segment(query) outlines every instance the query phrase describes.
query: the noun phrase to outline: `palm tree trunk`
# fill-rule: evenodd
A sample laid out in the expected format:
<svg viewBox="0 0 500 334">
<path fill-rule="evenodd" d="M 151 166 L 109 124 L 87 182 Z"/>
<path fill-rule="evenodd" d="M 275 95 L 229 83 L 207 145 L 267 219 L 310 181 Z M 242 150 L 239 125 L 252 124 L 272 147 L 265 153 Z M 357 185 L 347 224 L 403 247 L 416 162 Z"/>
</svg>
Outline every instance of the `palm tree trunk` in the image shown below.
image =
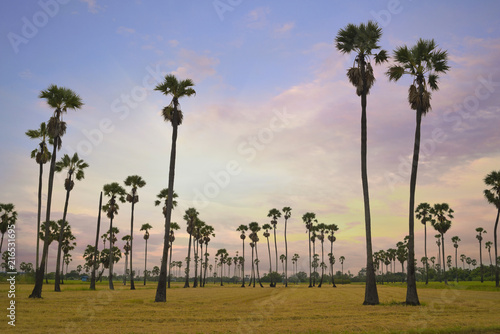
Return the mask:
<svg viewBox="0 0 500 334">
<path fill-rule="evenodd" d="M 411 305 L 420 305 L 416 285 L 415 267 L 414 226 L 415 198 L 417 174 L 419 157 L 421 130 L 421 126 L 422 112 L 419 106 L 416 113 L 416 128 L 415 133 L 413 157 L 410 181 L 410 190 L 409 213 L 409 229 L 408 252 L 407 287 L 406 304 Z M 419 82 L 419 93 L 421 98 L 423 92 L 423 87 L 421 82 L 418 78 Z"/>
<path fill-rule="evenodd" d="M 208 243 L 206 244 L 205 255 L 205 265 L 203 279 L 203 287 L 205 286 L 206 280 L 206 276 L 208 265 Z"/>
<path fill-rule="evenodd" d="M 285 219 L 284 240 L 285 239 L 285 276 L 285 287 L 289 286 L 288 285 L 287 267 L 288 258 L 287 245 L 287 237 L 286 232 L 287 234 L 287 219 Z"/>
<path fill-rule="evenodd" d="M 200 257 L 199 255 L 200 261 L 200 266 L 199 275 L 200 273 L 199 280 L 199 286 L 202 287 L 203 279 L 202 281 L 203 275 L 203 243 L 200 243 Z"/>
<path fill-rule="evenodd" d="M 184 288 L 188 288 L 190 287 L 189 283 L 189 279 L 190 261 L 191 248 L 192 240 L 192 236 L 190 233 L 188 249 L 187 264 L 185 280 L 185 283 Z"/>
<path fill-rule="evenodd" d="M 362 110 L 361 121 L 361 166 L 362 182 L 364 205 L 365 220 L 366 240 L 367 264 L 367 270 L 365 290 L 365 297 L 363 305 L 374 305 L 379 304 L 379 300 L 376 283 L 376 278 L 373 265 L 373 257 L 371 235 L 371 220 L 369 198 L 367 167 L 367 114 L 366 112 L 367 100 L 366 96 L 367 92 L 367 88 L 365 74 L 365 68 L 366 64 L 363 54 L 360 54 L 361 72 L 361 76 L 363 80 L 363 91 L 361 97 L 361 106 Z"/>
<path fill-rule="evenodd" d="M 172 251 L 173 246 L 173 242 L 170 242 L 170 258 L 168 264 L 168 288 L 170 288 L 171 276 L 172 258 L 173 249 Z"/>
<path fill-rule="evenodd" d="M 324 274 L 324 270 L 323 266 L 321 266 L 322 272 L 322 273 L 319 285 L 317 286 L 320 288 L 322 286 Z M 324 244 L 322 240 L 321 244 L 322 248 L 322 265 L 324 262 L 324 251 L 323 246 Z"/>
<path fill-rule="evenodd" d="M 455 247 L 455 261 L 456 277 L 456 281 L 458 284 L 458 260 L 457 256 L 458 252 L 458 247 Z"/>
<path fill-rule="evenodd" d="M 125 254 L 126 257 L 125 262 L 125 266 L 123 278 L 123 283 L 124 287 L 126 285 L 127 275 L 128 258 L 128 253 Z"/>
<path fill-rule="evenodd" d="M 274 224 L 273 225 L 274 234 L 275 250 L 275 259 L 276 259 L 275 263 L 276 273 L 279 269 L 278 268 L 278 254 L 277 247 L 276 232 L 276 228 Z M 274 286 L 276 285 L 275 283 Z"/>
<path fill-rule="evenodd" d="M 145 242 L 145 261 L 144 278 L 144 284 L 142 285 L 146 285 L 146 279 L 147 263 L 147 243 L 148 239 L 146 239 Z"/>
<path fill-rule="evenodd" d="M 498 259 L 497 240 L 497 230 L 499 221 L 500 211 L 500 207 L 497 212 L 497 215 L 494 228 L 494 237 L 495 257 L 495 281 L 496 287 L 499 287 L 499 263 Z"/>
<path fill-rule="evenodd" d="M 134 276 L 133 269 L 133 229 L 134 219 L 135 199 L 135 191 L 133 187 L 132 191 L 132 195 L 131 214 L 131 222 L 130 243 L 130 288 L 131 290 L 135 290 Z"/>
<path fill-rule="evenodd" d="M 334 279 L 334 274 L 333 263 L 331 263 L 331 277 L 333 288 L 336 288 L 336 285 Z M 332 258 L 334 256 L 333 253 L 333 242 L 331 242 L 331 254 Z"/>
<path fill-rule="evenodd" d="M 98 210 L 97 229 L 96 234 L 95 249 L 93 259 L 93 264 L 92 269 L 91 280 L 90 289 L 95 291 L 95 287 L 96 279 L 95 273 L 97 269 L 98 246 L 99 237 L 100 225 L 101 216 L 102 198 L 102 191 L 100 194 L 99 206 Z"/>
<path fill-rule="evenodd" d="M 259 271 L 259 265 L 258 267 L 259 262 L 258 258 L 257 243 L 256 241 L 255 246 L 255 251 L 257 263 L 256 264 L 256 268 L 258 280 L 260 286 L 263 287 L 262 283 L 261 282 Z"/>
<path fill-rule="evenodd" d="M 55 284 L 54 291 L 58 292 L 62 291 L 60 289 L 60 265 L 62 258 L 62 245 L 64 233 L 66 222 L 67 211 L 68 207 L 70 194 L 69 188 L 66 192 L 66 196 L 64 209 L 63 216 L 59 232 L 58 247 L 56 265 L 55 280 Z M 71 183 L 71 175 L 69 179 Z"/>
<path fill-rule="evenodd" d="M 243 258 L 242 269 L 242 283 L 241 287 L 245 287 L 245 278 L 244 273 L 245 261 L 244 244 L 244 240 L 243 238 L 243 243 L 242 254 Z"/>
<path fill-rule="evenodd" d="M 113 218 L 110 218 L 110 245 L 109 250 L 110 248 L 109 259 L 109 278 L 108 276 L 109 288 L 110 290 L 114 290 L 113 279 L 113 266 L 114 260 L 113 245 L 114 245 L 113 238 L 114 238 L 113 231 Z"/>
<path fill-rule="evenodd" d="M 255 273 L 254 256 L 254 247 L 252 247 L 252 260 L 251 273 L 249 285 L 250 287 L 252 283 L 252 278 L 253 280 L 253 287 L 255 287 Z"/>
<path fill-rule="evenodd" d="M 312 268 L 311 261 L 311 239 L 310 234 L 311 236 L 310 230 L 309 228 L 308 232 L 308 236 L 309 252 L 309 284 L 309 288 L 313 287 L 312 286 L 312 279 L 311 266 Z"/>
<path fill-rule="evenodd" d="M 267 236 L 266 240 L 267 239 L 268 250 L 269 256 L 269 274 L 273 273 L 272 272 L 272 264 L 270 248 L 269 239 Z M 272 287 L 276 286 L 273 284 L 273 280 L 271 277 L 271 281 L 270 286 Z"/>
<path fill-rule="evenodd" d="M 424 246 L 426 262 L 426 280 L 425 284 L 428 285 L 429 273 L 429 269 L 427 253 L 427 239 L 426 226 L 426 222 L 424 225 Z"/>
<path fill-rule="evenodd" d="M 193 250 L 195 262 L 195 266 L 193 288 L 196 288 L 198 285 L 198 281 L 197 277 L 198 271 L 198 263 L 199 259 L 198 252 L 198 248 L 199 242 L 197 238 L 195 238 L 193 244 Z"/>
<path fill-rule="evenodd" d="M 482 244 L 481 240 L 479 240 L 480 256 L 480 267 L 481 279 L 481 283 L 485 282 L 484 281 L 483 267 L 482 260 Z"/>
<path fill-rule="evenodd" d="M 39 243 L 40 239 L 39 236 L 41 220 L 41 216 L 42 194 L 42 185 L 43 167 L 43 163 L 40 162 L 39 173 L 38 197 L 38 202 L 37 223 L 37 227 L 36 236 L 37 240 L 36 253 L 36 271 L 38 271 L 39 267 Z M 42 145 L 40 145 L 42 150 L 43 149 Z"/>
<path fill-rule="evenodd" d="M 50 222 L 51 205 L 53 186 L 55 167 L 57 148 L 57 144 L 61 137 L 57 136 L 54 139 L 53 151 L 49 172 L 49 176 L 47 196 L 46 215 L 45 232 L 45 236 L 48 236 L 50 232 L 49 228 Z M 35 285 L 31 294 L 28 298 L 41 298 L 45 265 L 46 260 L 48 252 L 48 238 L 46 237 L 44 241 L 42 256 L 42 260 L 40 264 L 40 268 L 36 274 L 35 281 Z"/>
<path fill-rule="evenodd" d="M 444 234 L 441 234 L 441 239 L 442 253 L 443 265 L 442 265 L 444 281 L 446 285 L 448 284 L 447 281 L 446 274 L 446 270 L 445 268 L 446 264 L 445 259 L 444 242 Z"/>
</svg>

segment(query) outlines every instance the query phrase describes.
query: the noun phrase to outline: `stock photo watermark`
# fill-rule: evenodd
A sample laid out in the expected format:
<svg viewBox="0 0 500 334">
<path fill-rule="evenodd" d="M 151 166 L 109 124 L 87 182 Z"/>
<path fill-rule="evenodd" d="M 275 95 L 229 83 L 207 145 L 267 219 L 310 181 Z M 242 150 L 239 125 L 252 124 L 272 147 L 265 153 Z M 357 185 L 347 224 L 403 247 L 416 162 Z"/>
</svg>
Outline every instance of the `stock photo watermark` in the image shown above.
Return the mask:
<svg viewBox="0 0 500 334">
<path fill-rule="evenodd" d="M 226 164 L 224 169 L 215 172 L 211 171 L 209 174 L 211 181 L 205 183 L 201 189 L 197 188 L 193 189 L 195 194 L 193 201 L 193 206 L 203 208 L 209 204 L 210 200 L 216 198 L 230 183 L 233 178 L 241 174 L 243 171 L 241 160 L 250 163 L 256 159 L 258 153 L 266 149 L 274 140 L 276 134 L 290 127 L 291 121 L 295 116 L 287 112 L 286 107 L 281 110 L 273 110 L 274 115 L 270 120 L 267 127 L 262 128 L 255 134 L 248 137 L 237 145 L 237 153 L 241 159 L 237 160 L 231 160 Z"/>
<path fill-rule="evenodd" d="M 472 94 L 467 95 L 461 102 L 456 104 L 441 116 L 444 123 L 453 123 L 452 130 L 456 130 L 464 121 L 470 118 L 480 110 L 480 102 L 489 99 L 495 92 L 500 85 L 500 81 L 494 81 L 494 74 L 500 74 L 500 69 L 496 69 L 486 77 L 481 75 L 476 78 L 477 83 Z M 435 127 L 431 133 L 431 137 L 420 141 L 420 156 L 422 160 L 430 157 L 436 152 L 438 145 L 444 143 L 449 137 L 448 133 L 440 127 Z M 384 176 L 390 189 L 394 192 L 395 186 L 399 183 L 404 183 L 410 175 L 412 160 L 411 156 L 404 157 L 400 155 L 398 167 L 396 172 L 386 172 Z"/>
<path fill-rule="evenodd" d="M 24 16 L 20 19 L 21 23 L 19 31 L 17 33 L 12 31 L 7 34 L 7 38 L 15 54 L 19 53 L 21 44 L 27 45 L 31 40 L 37 36 L 40 30 L 46 26 L 52 18 L 53 18 L 59 13 L 61 6 L 70 2 L 72 0 L 39 0 L 37 3 L 40 10 L 36 11 L 32 16 L 28 17 Z"/>
<path fill-rule="evenodd" d="M 9 301 L 8 305 L 7 310 L 8 325 L 15 327 L 16 317 L 16 277 L 17 273 L 16 268 L 16 233 L 14 224 L 9 224 L 7 227 L 7 253 L 8 255 L 5 268 L 7 273 L 7 282 L 9 286 L 9 290 L 7 292 L 7 296 Z"/>
<path fill-rule="evenodd" d="M 243 3 L 243 0 L 214 0 L 212 3 L 214 9 L 218 16 L 220 20 L 220 21 L 224 21 L 224 16 L 226 12 L 232 12 L 238 6 Z"/>
</svg>

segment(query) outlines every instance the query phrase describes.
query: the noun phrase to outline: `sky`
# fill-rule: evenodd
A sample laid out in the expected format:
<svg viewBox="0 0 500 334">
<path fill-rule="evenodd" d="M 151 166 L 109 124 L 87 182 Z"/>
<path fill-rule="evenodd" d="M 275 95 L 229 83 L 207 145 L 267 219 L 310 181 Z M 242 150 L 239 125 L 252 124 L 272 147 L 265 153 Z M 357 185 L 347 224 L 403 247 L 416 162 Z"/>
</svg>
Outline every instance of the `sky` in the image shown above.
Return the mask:
<svg viewBox="0 0 500 334">
<path fill-rule="evenodd" d="M 70 88 L 81 96 L 84 106 L 63 116 L 68 125 L 59 156 L 76 153 L 90 165 L 71 193 L 67 218 L 77 239 L 70 270 L 83 263 L 82 254 L 88 244 L 94 244 L 99 194 L 104 184 L 124 181 L 128 175 L 140 175 L 148 184 L 139 190 L 140 201 L 136 204 L 134 226 L 134 269 L 142 273 L 145 246 L 140 226 L 146 222 L 153 226 L 148 244 L 148 269 L 160 265 L 165 221 L 160 207 L 153 206 L 158 192 L 167 187 L 172 127 L 162 119 L 161 111 L 172 99 L 153 89 L 168 74 L 194 80 L 196 95 L 179 100 L 184 116 L 177 142 L 175 190 L 179 196 L 172 220 L 181 224 L 173 248 L 173 260 L 184 260 L 187 254 L 188 237 L 182 217 L 189 207 L 197 208 L 201 220 L 214 227 L 216 235 L 208 245 L 211 256 L 224 247 L 233 257 L 242 247 L 237 227 L 251 222 L 268 223 L 267 213 L 273 208 L 292 207 L 292 216 L 288 223 L 288 254 L 300 253 L 299 270 L 307 271 L 307 233 L 301 218 L 305 212 L 314 212 L 319 222 L 339 225 L 334 248 L 335 257 L 345 256 L 344 270 L 356 275 L 366 262 L 364 219 L 360 164 L 360 100 L 346 77 L 346 69 L 352 65 L 355 57 L 337 52 L 334 41 L 337 32 L 348 24 L 376 21 L 383 30 L 380 46 L 391 54 L 399 45 L 413 46 L 419 38 L 432 39 L 449 54 L 450 72 L 440 76 L 439 90 L 432 94 L 432 110 L 422 121 L 422 142 L 415 203 L 448 203 L 455 212 L 451 228 L 445 236 L 445 253 L 452 255 L 451 237 L 457 235 L 462 239 L 457 253 L 480 259 L 475 229 L 481 225 L 487 232 L 483 241 L 492 240 L 496 209 L 483 198 L 484 178 L 492 170 L 500 170 L 500 17 L 500 3 L 493 1 L 314 1 L 247 1 L 243 0 L 165 1 L 39 0 L 0 2 L 0 124 L 1 128 L 0 203 L 13 203 L 19 215 L 16 230 L 17 262 L 35 262 L 38 167 L 29 154 L 39 144 L 24 134 L 29 129 L 36 129 L 52 115 L 52 111 L 38 95 L 51 84 Z M 390 83 L 385 75 L 390 63 L 375 66 L 376 82 L 368 97 L 368 170 L 374 251 L 392 248 L 408 234 L 409 179 L 416 118 L 406 99 L 410 78 Z M 65 199 L 64 172 L 55 176 L 51 219 L 61 219 Z M 121 237 L 130 233 L 130 204 L 122 204 L 113 225 L 120 229 L 118 247 L 124 246 Z M 416 258 L 424 257 L 424 227 L 417 221 L 415 226 Z M 438 255 L 432 226 L 427 229 L 429 257 Z M 283 218 L 277 224 L 278 254 L 284 253 Z M 268 267 L 265 239 L 261 234 L 260 258 L 263 269 Z M 55 242 L 50 249 L 49 267 L 54 265 L 56 250 Z M 46 198 L 48 168 L 46 164 L 43 184 L 44 202 Z M 123 259 L 114 268 L 119 273 L 123 272 Z M 487 252 L 483 252 L 483 262 L 489 263 Z M 101 231 L 110 223 L 104 218 Z"/>
</svg>

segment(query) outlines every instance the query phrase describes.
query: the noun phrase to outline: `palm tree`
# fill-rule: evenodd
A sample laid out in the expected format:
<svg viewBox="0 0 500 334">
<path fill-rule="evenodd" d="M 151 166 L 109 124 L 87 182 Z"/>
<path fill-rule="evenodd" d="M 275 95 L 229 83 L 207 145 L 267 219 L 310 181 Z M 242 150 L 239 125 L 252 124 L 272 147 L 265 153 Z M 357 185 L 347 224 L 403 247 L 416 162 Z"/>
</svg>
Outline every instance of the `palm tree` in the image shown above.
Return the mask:
<svg viewBox="0 0 500 334">
<path fill-rule="evenodd" d="M 325 224 L 321 223 L 316 226 L 316 227 L 319 233 L 318 238 L 320 240 L 321 244 L 321 262 L 320 266 L 322 270 L 321 278 L 318 287 L 321 287 L 322 285 L 323 280 L 324 276 L 324 268 L 323 268 L 325 264 L 324 259 L 324 243 L 325 231 L 327 230 L 327 226 Z"/>
<path fill-rule="evenodd" d="M 220 262 L 219 260 L 219 264 L 221 267 L 221 279 L 220 286 L 223 286 L 223 276 L 224 270 L 223 272 L 224 266 L 224 264 L 227 262 L 229 254 L 228 254 L 226 249 L 219 249 L 216 254 L 216 256 L 219 256 Z"/>
<path fill-rule="evenodd" d="M 91 258 L 91 263 L 90 265 L 92 266 L 91 277 L 90 290 L 95 290 L 96 277 L 95 273 L 98 269 L 99 263 L 98 259 L 99 255 L 98 246 L 100 227 L 101 214 L 102 200 L 102 192 L 101 190 L 100 195 L 98 210 L 97 226 L 96 233 L 95 246 L 93 249 L 93 255 L 89 255 L 90 260 Z M 91 247 L 93 246 L 87 245 Z"/>
<path fill-rule="evenodd" d="M 285 207 L 282 209 L 285 222 L 284 234 L 285 244 L 285 287 L 288 287 L 288 274 L 287 269 L 288 257 L 287 238 L 287 222 L 288 220 L 291 216 L 291 210 L 293 210 L 289 207 Z"/>
<path fill-rule="evenodd" d="M 292 264 L 295 264 L 295 275 L 296 275 L 298 270 L 297 267 L 298 259 L 300 258 L 299 254 L 295 253 L 292 258 Z"/>
<path fill-rule="evenodd" d="M 62 272 L 67 259 L 72 256 L 68 253 L 76 247 L 76 242 L 73 241 L 77 238 L 72 234 L 71 227 L 67 221 L 64 229 L 61 249 L 63 254 L 62 259 L 61 268 L 61 284 L 64 284 L 63 280 L 63 276 Z"/>
<path fill-rule="evenodd" d="M 339 260 L 341 264 L 342 271 L 341 272 L 341 276 L 342 280 L 341 284 L 343 284 L 343 264 L 345 260 L 345 257 L 343 256 L 341 256 L 340 255 Z"/>
<path fill-rule="evenodd" d="M 52 140 L 49 136 L 48 130 L 45 122 L 42 122 L 39 129 L 35 130 L 28 130 L 25 134 L 31 139 L 40 139 L 39 147 L 31 152 L 31 158 L 35 158 L 35 160 L 39 166 L 39 174 L 38 197 L 37 227 L 37 235 L 36 258 L 36 271 L 39 267 L 39 242 L 38 233 L 40 230 L 41 216 L 42 194 L 42 187 L 43 165 L 47 163 L 51 158 L 51 154 L 47 147 L 47 139 L 51 145 L 53 144 Z"/>
<path fill-rule="evenodd" d="M 367 273 L 364 304 L 374 305 L 379 303 L 377 288 L 373 264 L 371 233 L 371 221 L 369 199 L 367 168 L 367 117 L 366 113 L 367 101 L 367 96 L 374 83 L 375 79 L 372 66 L 370 62 L 370 57 L 373 56 L 377 65 L 387 60 L 387 55 L 385 50 L 380 50 L 378 54 L 373 54 L 372 51 L 381 48 L 378 44 L 382 34 L 382 30 L 374 21 L 370 21 L 366 24 L 362 23 L 359 25 L 349 24 L 343 29 L 339 30 L 336 39 L 336 47 L 341 53 L 348 54 L 352 52 L 357 53 L 354 64 L 347 72 L 348 79 L 356 88 L 357 95 L 361 97 L 361 165 L 365 220 L 367 256 Z"/>
<path fill-rule="evenodd" d="M 445 266 L 446 262 L 445 262 L 444 239 L 444 234 L 448 231 L 451 226 L 451 220 L 453 217 L 452 213 L 454 212 L 446 202 L 441 204 L 436 204 L 431 208 L 430 213 L 433 217 L 431 221 L 432 226 L 439 232 L 441 236 L 442 256 L 443 261 L 442 263 L 443 275 L 445 283 L 447 286 L 446 271 Z"/>
<path fill-rule="evenodd" d="M 428 222 L 430 218 L 429 213 L 429 211 L 431 208 L 429 204 L 425 202 L 424 203 L 420 203 L 415 210 L 416 216 L 417 219 L 421 221 L 421 222 L 424 226 L 424 246 L 425 256 L 427 259 L 427 239 L 426 226 L 427 220 Z M 428 261 L 426 261 L 426 283 L 424 284 L 428 285 L 428 279 L 429 275 L 428 271 L 429 267 L 428 265 Z"/>
<path fill-rule="evenodd" d="M 285 272 L 284 261 L 286 260 L 286 256 L 283 254 L 281 254 L 279 258 L 282 263 L 283 275 L 284 277 Z"/>
<path fill-rule="evenodd" d="M 438 259 L 438 264 L 440 267 L 441 261 L 441 236 L 440 234 L 436 234 L 435 236 L 436 240 L 436 244 L 438 248 L 438 256 L 437 261 Z M 441 282 L 440 271 L 439 269 L 438 271 L 437 269 L 440 282 Z"/>
<path fill-rule="evenodd" d="M 150 224 L 146 223 L 141 226 L 140 231 L 145 231 L 144 237 L 143 237 L 145 241 L 145 267 L 144 272 L 146 273 L 147 267 L 147 244 L 150 234 L 149 235 L 149 230 L 153 228 L 152 227 Z M 146 274 L 144 276 L 144 285 L 146 285 Z"/>
<path fill-rule="evenodd" d="M 490 262 L 490 266 L 492 266 L 492 262 L 491 253 L 492 242 L 491 241 L 487 241 L 485 244 L 485 248 L 488 250 Z"/>
<path fill-rule="evenodd" d="M 259 240 L 259 238 L 257 234 L 261 229 L 257 222 L 252 222 L 249 224 L 249 228 L 252 232 L 249 236 L 250 240 L 251 239 L 254 246 L 255 254 L 255 263 L 258 281 L 260 286 L 263 287 L 263 286 L 260 279 L 259 268 L 258 264 L 259 262 L 257 245 Z M 254 288 L 255 286 L 255 273 L 254 275 Z"/>
<path fill-rule="evenodd" d="M 275 284 L 273 283 L 273 279 L 271 275 L 272 271 L 272 265 L 270 248 L 269 237 L 270 235 L 269 230 L 272 228 L 271 225 L 266 223 L 261 228 L 265 230 L 263 234 L 263 235 L 267 240 L 268 249 L 269 259 L 269 274 L 271 278 L 271 281 L 270 285 L 271 287 L 275 287 Z"/>
<path fill-rule="evenodd" d="M 18 212 L 14 211 L 15 207 L 12 203 L 4 204 L 0 204 L 0 214 L 1 212 L 0 221 L 0 232 L 2 235 L 0 243 L 0 255 L 3 246 L 3 242 L 5 233 L 6 233 L 10 226 L 15 224 L 17 219 L 17 213 Z"/>
<path fill-rule="evenodd" d="M 124 253 L 126 258 L 125 263 L 125 268 L 123 278 L 123 285 L 126 285 L 126 281 L 128 273 L 128 256 L 130 252 L 130 244 L 131 236 L 129 235 L 124 235 L 126 236 L 122 237 L 122 240 L 126 242 L 124 246 L 123 245 Z"/>
<path fill-rule="evenodd" d="M 57 240 L 59 230 L 58 223 L 54 221 L 50 221 L 49 224 L 48 233 L 46 233 L 47 229 L 45 225 L 47 225 L 45 221 L 41 224 L 41 228 L 39 232 L 39 237 L 42 241 L 47 242 L 49 248 L 50 246 L 54 240 Z M 42 268 L 46 271 L 44 272 L 47 273 L 48 265 L 48 251 L 45 259 L 41 259 L 46 267 Z M 48 278 L 45 274 L 46 284 L 48 284 Z"/>
<path fill-rule="evenodd" d="M 494 239 L 495 261 L 495 275 L 496 287 L 500 287 L 499 276 L 499 262 L 497 237 L 497 233 L 500 214 L 500 171 L 493 171 L 484 178 L 485 184 L 491 188 L 484 190 L 484 195 L 489 203 L 494 205 L 497 209 L 497 214 L 494 227 Z"/>
<path fill-rule="evenodd" d="M 241 264 L 242 268 L 242 283 L 241 287 L 245 287 L 245 279 L 244 270 L 245 262 L 244 241 L 246 237 L 245 232 L 248 231 L 248 226 L 243 224 L 241 224 L 236 230 L 236 231 L 241 232 L 240 236 L 240 240 L 241 238 L 243 244 L 242 253 L 242 260 Z"/>
<path fill-rule="evenodd" d="M 338 226 L 335 224 L 331 224 L 327 226 L 328 232 L 329 232 L 328 239 L 330 241 L 331 245 L 330 253 L 328 254 L 329 258 L 329 264 L 330 262 L 332 284 L 335 289 L 336 286 L 334 280 L 334 271 L 333 266 L 335 263 L 335 259 L 333 251 L 333 243 L 336 241 L 335 232 L 338 231 Z"/>
<path fill-rule="evenodd" d="M 274 208 L 270 210 L 268 214 L 268 217 L 272 218 L 271 221 L 272 226 L 273 226 L 274 233 L 275 251 L 276 259 L 275 266 L 277 272 L 278 270 L 278 254 L 276 236 L 276 231 L 277 219 L 281 217 L 281 212 L 275 208 Z"/>
<path fill-rule="evenodd" d="M 306 212 L 302 217 L 302 219 L 305 225 L 308 232 L 309 253 L 309 287 L 312 287 L 311 258 L 311 232 L 313 229 L 313 220 L 315 219 L 315 215 L 314 213 Z"/>
<path fill-rule="evenodd" d="M 168 268 L 168 283 L 167 281 L 168 288 L 170 288 L 171 276 L 172 259 L 173 247 L 173 243 L 175 240 L 174 230 L 175 231 L 176 231 L 180 229 L 180 226 L 175 222 L 171 222 L 170 229 L 170 236 L 169 240 L 170 244 L 170 256 Z"/>
<path fill-rule="evenodd" d="M 133 275 L 133 233 L 134 213 L 135 203 L 139 202 L 139 197 L 137 193 L 137 188 L 141 188 L 146 185 L 146 183 L 141 176 L 136 175 L 132 175 L 127 177 L 124 181 L 125 186 L 132 186 L 131 192 L 127 194 L 126 198 L 127 202 L 131 203 L 131 228 L 130 237 L 131 235 L 130 244 L 130 282 L 131 290 L 135 290 L 135 287 Z"/>
<path fill-rule="evenodd" d="M 182 97 L 195 95 L 195 91 L 192 87 L 194 85 L 191 79 L 179 81 L 174 75 L 170 74 L 165 76 L 165 81 L 154 88 L 167 96 L 172 95 L 172 100 L 169 105 L 163 108 L 162 113 L 165 121 L 171 123 L 173 129 L 172 134 L 171 149 L 168 186 L 169 192 L 167 197 L 167 201 L 165 219 L 165 230 L 163 250 L 163 255 L 161 265 L 160 274 L 155 298 L 155 302 L 166 302 L 167 268 L 168 255 L 171 217 L 174 183 L 177 135 L 178 127 L 182 123 L 183 115 L 180 109 L 179 100 Z"/>
<path fill-rule="evenodd" d="M 65 225 L 69 201 L 70 193 L 74 186 L 73 176 L 79 181 L 84 178 L 84 169 L 89 166 L 87 163 L 80 159 L 77 153 L 73 153 L 75 154 L 70 158 L 66 153 L 61 160 L 56 163 L 55 168 L 55 172 L 60 172 L 65 169 L 69 170 L 68 171 L 67 176 L 65 180 L 64 186 L 66 191 L 66 196 L 62 220 L 62 224 L 59 235 L 55 279 L 55 291 L 60 293 L 60 275 L 61 251 L 63 236 Z"/>
<path fill-rule="evenodd" d="M 455 262 L 456 276 L 456 280 L 458 284 L 458 255 L 457 257 L 458 249 L 458 242 L 462 241 L 461 240 L 458 236 L 453 236 L 451 239 L 454 245 L 455 251 Z"/>
<path fill-rule="evenodd" d="M 466 263 L 467 263 L 469 267 L 469 272 L 471 268 L 470 267 L 470 266 L 472 262 L 472 258 L 468 257 L 466 259 Z"/>
<path fill-rule="evenodd" d="M 191 253 L 192 235 L 195 225 L 198 220 L 198 216 L 199 214 L 196 210 L 195 208 L 189 208 L 189 209 L 185 211 L 184 220 L 186 220 L 187 226 L 187 232 L 189 235 L 189 237 L 188 254 L 187 258 L 185 282 L 184 288 L 188 288 L 189 286 L 189 279 L 190 265 Z"/>
<path fill-rule="evenodd" d="M 49 172 L 49 176 L 47 196 L 46 215 L 46 222 L 50 222 L 51 204 L 57 150 L 60 150 L 62 145 L 62 137 L 66 131 L 66 124 L 62 119 L 62 115 L 69 109 L 79 109 L 83 104 L 80 97 L 71 90 L 63 87 L 59 87 L 55 85 L 50 85 L 48 89 L 40 92 L 39 97 L 45 99 L 48 105 L 55 109 L 52 116 L 49 120 L 47 127 L 48 135 L 53 138 L 54 143 Z M 29 298 L 41 298 L 45 263 L 48 252 L 48 243 L 44 242 L 42 254 L 42 259 L 40 265 L 40 270 L 36 273 L 35 285 Z M 46 229 L 45 234 L 49 235 L 49 223 L 45 224 Z"/>
<path fill-rule="evenodd" d="M 460 259 L 462 262 L 463 266 L 463 270 L 465 270 L 464 261 L 465 261 L 467 257 L 463 254 L 460 255 Z"/>
<path fill-rule="evenodd" d="M 213 226 L 208 225 L 204 225 L 202 229 L 201 228 L 201 233 L 203 240 L 204 245 L 205 243 L 205 253 L 203 254 L 205 257 L 204 268 L 203 279 L 202 281 L 200 277 L 200 285 L 205 286 L 208 260 L 209 253 L 207 252 L 208 250 L 208 245 L 211 239 L 211 237 L 215 237 L 214 230 Z M 234 262 L 236 268 L 236 259 Z M 201 273 L 200 271 L 200 275 L 201 277 Z"/>
<path fill-rule="evenodd" d="M 396 245 L 397 248 L 396 253 L 397 260 L 401 263 L 402 269 L 402 274 L 404 274 L 404 262 L 407 261 L 408 261 L 408 246 L 405 237 L 405 241 L 403 242 L 399 241 Z M 404 276 L 402 281 L 404 282 Z"/>
<path fill-rule="evenodd" d="M 103 211 L 107 213 L 107 217 L 110 218 L 109 239 L 109 257 L 110 255 L 109 264 L 109 278 L 108 278 L 110 290 L 114 290 L 113 279 L 113 267 L 115 260 L 114 255 L 116 254 L 116 250 L 114 248 L 114 235 L 113 222 L 114 216 L 118 214 L 119 205 L 116 202 L 117 197 L 120 202 L 125 203 L 125 198 L 126 192 L 124 188 L 120 186 L 117 182 L 112 182 L 114 183 L 104 185 L 103 188 L 104 195 L 110 197 L 110 198 L 107 204 L 103 206 Z M 118 252 L 122 253 L 118 249 Z M 131 271 L 133 270 L 131 266 Z"/>
<path fill-rule="evenodd" d="M 482 227 L 478 227 L 477 229 L 476 227 L 476 232 L 478 232 L 478 234 L 476 236 L 479 242 L 480 258 L 480 265 L 481 279 L 481 283 L 485 282 L 484 281 L 484 277 L 483 279 L 484 273 L 483 274 L 482 255 L 482 241 L 483 239 L 482 234 L 486 234 L 487 232 Z"/>
<path fill-rule="evenodd" d="M 414 79 L 409 89 L 408 99 L 411 109 L 416 110 L 416 124 L 412 168 L 410 180 L 409 226 L 409 258 L 408 265 L 407 304 L 418 305 L 419 303 L 416 288 L 415 268 L 414 261 L 415 256 L 414 251 L 414 212 L 416 185 L 420 145 L 420 132 L 422 116 L 431 110 L 431 95 L 430 90 L 434 91 L 438 89 L 438 74 L 445 73 L 450 69 L 447 63 L 448 53 L 439 49 L 433 40 L 427 40 L 419 39 L 416 45 L 411 48 L 404 46 L 396 48 L 394 55 L 395 65 L 390 67 L 386 74 L 391 81 L 398 81 L 403 75 L 408 74 Z"/>
</svg>

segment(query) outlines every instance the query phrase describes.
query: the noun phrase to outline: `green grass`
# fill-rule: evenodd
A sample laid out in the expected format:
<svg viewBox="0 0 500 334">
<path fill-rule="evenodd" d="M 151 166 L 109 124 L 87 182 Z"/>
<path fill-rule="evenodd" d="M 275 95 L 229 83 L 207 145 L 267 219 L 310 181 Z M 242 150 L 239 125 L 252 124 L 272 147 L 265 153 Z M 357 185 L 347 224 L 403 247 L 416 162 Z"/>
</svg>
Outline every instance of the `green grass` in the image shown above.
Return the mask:
<svg viewBox="0 0 500 334">
<path fill-rule="evenodd" d="M 106 281 L 97 285 L 97 291 L 88 291 L 88 284 L 69 280 L 59 293 L 53 292 L 53 284 L 44 285 L 43 299 L 35 300 L 27 298 L 34 286 L 30 284 L 16 284 L 16 328 L 8 327 L 6 315 L 8 284 L 0 284 L 0 307 L 5 314 L 1 315 L 0 332 L 41 333 L 214 333 L 423 333 L 500 333 L 500 291 L 482 291 L 468 289 L 476 287 L 473 283 L 443 288 L 444 284 L 435 284 L 418 290 L 421 306 L 406 306 L 401 304 L 405 298 L 406 291 L 401 283 L 378 285 L 381 306 L 363 306 L 364 286 L 351 284 L 309 289 L 306 285 L 271 288 L 242 288 L 238 285 L 219 286 L 208 283 L 206 288 L 182 289 L 182 283 L 175 283 L 175 288 L 167 291 L 167 303 L 154 303 L 156 283 L 149 282 L 147 286 L 136 284 L 136 290 L 132 291 L 119 282 L 115 282 L 115 291 L 108 290 Z"/>
</svg>

